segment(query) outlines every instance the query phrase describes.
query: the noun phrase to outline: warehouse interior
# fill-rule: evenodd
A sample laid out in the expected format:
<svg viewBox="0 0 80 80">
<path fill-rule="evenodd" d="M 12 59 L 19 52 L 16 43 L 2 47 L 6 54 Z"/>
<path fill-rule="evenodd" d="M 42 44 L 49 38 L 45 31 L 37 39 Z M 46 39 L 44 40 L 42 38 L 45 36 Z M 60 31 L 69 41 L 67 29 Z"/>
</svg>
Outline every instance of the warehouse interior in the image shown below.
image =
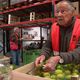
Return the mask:
<svg viewBox="0 0 80 80">
<path fill-rule="evenodd" d="M 40 70 L 42 70 L 41 66 L 38 70 L 39 72 L 39 73 L 37 72 L 38 75 L 36 76 L 34 76 L 34 70 L 32 69 L 36 69 L 34 67 L 34 62 L 37 57 L 41 54 L 42 48 L 46 42 L 50 33 L 51 28 L 52 24 L 54 24 L 57 20 L 55 14 L 55 8 L 56 4 L 60 2 L 61 1 L 66 1 L 64 0 L 0 0 L 0 69 L 0 80 L 32 80 L 79 80 L 80 78 L 80 64 L 77 66 L 76 66 L 79 71 L 79 73 L 75 68 L 76 76 L 73 76 L 72 79 L 71 78 L 71 76 L 70 71 L 68 71 L 66 64 L 64 67 L 67 73 L 68 72 L 70 72 L 65 75 L 69 74 L 70 74 L 70 75 L 68 75 L 69 79 L 64 79 L 66 78 L 60 79 L 55 78 L 57 79 L 50 78 L 50 75 L 53 73 L 48 74 L 47 71 L 44 75 L 44 76 L 49 75 L 45 78 L 43 77 Z M 11 51 L 10 46 L 10 38 L 14 28 L 18 27 L 20 31 L 19 30 L 19 34 L 21 39 L 19 44 L 21 45 L 20 48 L 20 65 L 18 66 L 12 63 Z M 75 16 L 80 19 L 80 0 L 69 0 L 73 5 L 75 9 Z M 1 74 L 1 70 L 6 76 L 6 73 L 8 73 L 9 79 L 8 77 L 3 79 Z M 73 63 L 72 65 L 71 63 L 71 67 L 68 68 L 74 67 Z M 1 64 L 5 64 L 5 67 L 1 67 L 4 66 Z M 60 65 L 59 67 L 61 69 L 62 69 Z M 62 72 L 59 74 L 63 74 Z M 61 76 L 63 75 L 58 75 Z M 56 76 L 51 76 L 54 77 Z M 7 64 L 7 68 L 6 66 Z M 38 76 L 40 77 L 37 77 Z"/>
</svg>

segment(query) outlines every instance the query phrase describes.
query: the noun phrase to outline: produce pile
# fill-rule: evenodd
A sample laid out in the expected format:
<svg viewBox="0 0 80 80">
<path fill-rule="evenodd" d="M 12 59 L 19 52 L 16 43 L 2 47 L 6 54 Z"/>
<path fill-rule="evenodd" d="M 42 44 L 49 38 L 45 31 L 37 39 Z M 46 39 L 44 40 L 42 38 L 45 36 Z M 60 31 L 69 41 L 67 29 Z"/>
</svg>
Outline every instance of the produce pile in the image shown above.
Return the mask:
<svg viewBox="0 0 80 80">
<path fill-rule="evenodd" d="M 71 77 L 74 76 L 80 76 L 80 64 L 76 65 L 74 64 L 70 64 L 64 65 L 58 64 L 55 71 L 53 72 L 44 72 L 43 68 L 42 70 L 42 65 L 39 65 L 39 67 L 37 67 L 36 74 L 37 76 L 49 78 L 51 80 L 71 80 Z"/>
<path fill-rule="evenodd" d="M 12 71 L 12 66 L 8 65 L 0 64 L 0 80 L 9 80 L 10 76 L 10 72 Z"/>
</svg>

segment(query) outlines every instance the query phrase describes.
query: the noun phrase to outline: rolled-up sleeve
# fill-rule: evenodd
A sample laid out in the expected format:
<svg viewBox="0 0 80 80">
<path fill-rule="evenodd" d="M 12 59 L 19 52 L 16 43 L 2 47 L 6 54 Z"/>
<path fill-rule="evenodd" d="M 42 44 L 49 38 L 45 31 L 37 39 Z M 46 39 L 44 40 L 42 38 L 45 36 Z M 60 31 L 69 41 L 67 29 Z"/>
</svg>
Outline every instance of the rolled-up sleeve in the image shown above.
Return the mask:
<svg viewBox="0 0 80 80">
<path fill-rule="evenodd" d="M 63 53 L 65 52 L 62 52 L 60 54 L 61 58 L 64 60 L 64 64 L 73 63 L 80 64 L 80 45 L 78 48 L 74 49 L 75 50 L 68 52 Z"/>
<path fill-rule="evenodd" d="M 51 56 L 52 50 L 52 45 L 51 40 L 51 36 L 49 35 L 47 40 L 45 44 L 44 44 L 42 48 L 41 55 L 45 55 L 47 59 L 48 58 Z"/>
</svg>

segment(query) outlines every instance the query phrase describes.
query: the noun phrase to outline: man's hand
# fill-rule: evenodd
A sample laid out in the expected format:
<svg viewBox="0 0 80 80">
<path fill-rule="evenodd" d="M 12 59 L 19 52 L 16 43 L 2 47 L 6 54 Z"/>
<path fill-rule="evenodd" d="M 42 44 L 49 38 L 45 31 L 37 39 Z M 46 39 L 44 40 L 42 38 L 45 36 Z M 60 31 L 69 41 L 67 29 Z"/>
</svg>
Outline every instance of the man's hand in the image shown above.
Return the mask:
<svg viewBox="0 0 80 80">
<path fill-rule="evenodd" d="M 0 74 L 0 80 L 3 80 L 3 78 Z"/>
<path fill-rule="evenodd" d="M 48 71 L 53 72 L 54 71 L 60 59 L 60 56 L 53 56 L 55 57 L 51 57 L 47 60 L 45 65 L 44 66 L 44 71 L 47 71 L 50 72 Z"/>
<path fill-rule="evenodd" d="M 35 63 L 36 67 L 45 60 L 45 56 L 43 55 L 40 56 L 36 58 Z"/>
</svg>

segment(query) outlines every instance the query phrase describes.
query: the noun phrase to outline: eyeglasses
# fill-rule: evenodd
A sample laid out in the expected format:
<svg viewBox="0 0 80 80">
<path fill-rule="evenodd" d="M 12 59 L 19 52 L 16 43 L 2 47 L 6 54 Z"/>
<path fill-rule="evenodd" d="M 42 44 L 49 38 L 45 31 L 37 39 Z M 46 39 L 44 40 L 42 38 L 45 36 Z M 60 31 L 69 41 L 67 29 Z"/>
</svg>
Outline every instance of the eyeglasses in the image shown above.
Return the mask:
<svg viewBox="0 0 80 80">
<path fill-rule="evenodd" d="M 62 14 L 64 14 L 70 11 L 71 10 L 67 9 L 65 10 L 58 10 L 54 11 L 57 13 L 55 14 L 59 14 L 59 12 Z"/>
</svg>

